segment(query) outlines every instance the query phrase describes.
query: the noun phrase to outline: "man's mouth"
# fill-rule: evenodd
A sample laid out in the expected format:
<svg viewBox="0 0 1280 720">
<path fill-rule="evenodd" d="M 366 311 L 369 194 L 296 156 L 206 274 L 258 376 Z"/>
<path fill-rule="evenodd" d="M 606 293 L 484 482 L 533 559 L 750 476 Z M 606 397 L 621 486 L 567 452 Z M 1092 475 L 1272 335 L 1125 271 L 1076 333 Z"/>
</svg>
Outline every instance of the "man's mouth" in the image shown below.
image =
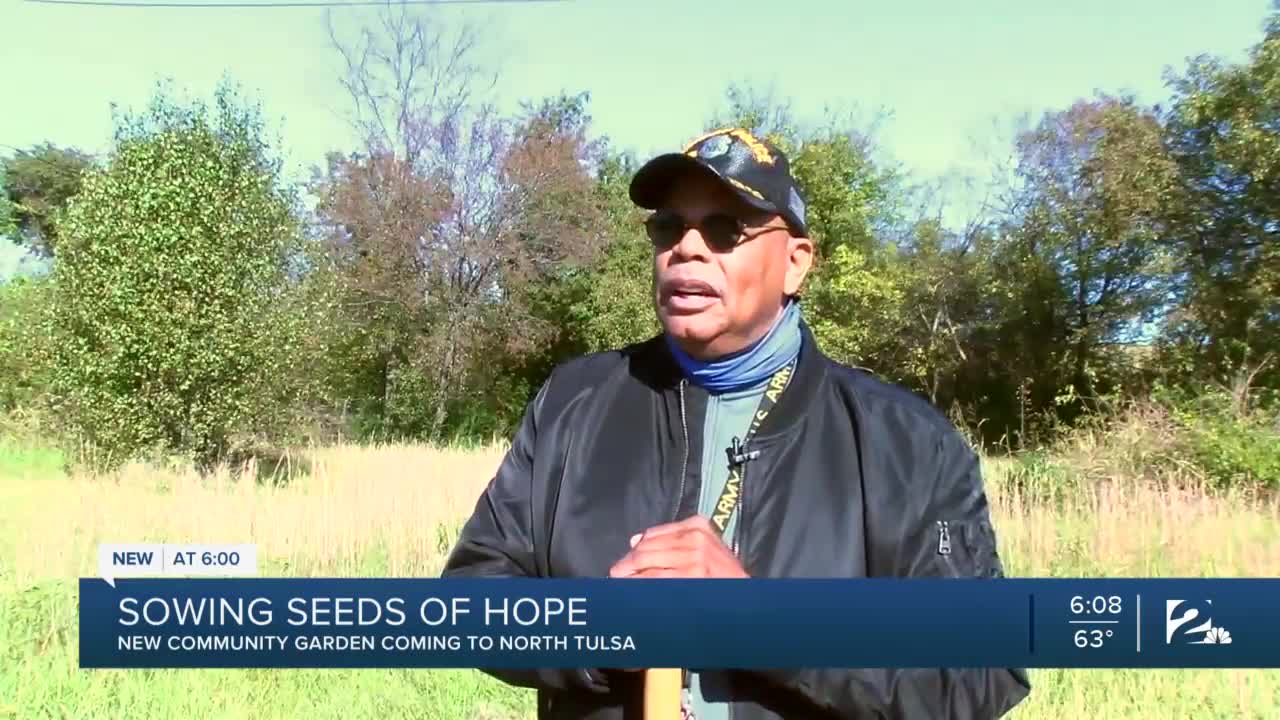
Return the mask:
<svg viewBox="0 0 1280 720">
<path fill-rule="evenodd" d="M 664 303 L 669 307 L 676 310 L 696 311 L 704 308 L 719 300 L 720 294 L 712 285 L 704 281 L 693 279 L 672 279 L 664 282 L 661 287 L 661 295 Z"/>
</svg>

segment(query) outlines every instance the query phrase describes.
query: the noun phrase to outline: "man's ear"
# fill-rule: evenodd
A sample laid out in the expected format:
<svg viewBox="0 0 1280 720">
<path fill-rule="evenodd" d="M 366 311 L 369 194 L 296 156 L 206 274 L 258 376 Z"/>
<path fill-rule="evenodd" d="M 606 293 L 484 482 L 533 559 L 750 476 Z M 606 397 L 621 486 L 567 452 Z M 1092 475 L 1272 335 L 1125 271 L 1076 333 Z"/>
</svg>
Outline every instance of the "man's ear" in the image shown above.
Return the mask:
<svg viewBox="0 0 1280 720">
<path fill-rule="evenodd" d="M 784 285 L 785 294 L 794 296 L 798 294 L 805 278 L 812 267 L 814 252 L 814 244 L 809 238 L 791 236 L 788 241 L 787 270 Z"/>
</svg>

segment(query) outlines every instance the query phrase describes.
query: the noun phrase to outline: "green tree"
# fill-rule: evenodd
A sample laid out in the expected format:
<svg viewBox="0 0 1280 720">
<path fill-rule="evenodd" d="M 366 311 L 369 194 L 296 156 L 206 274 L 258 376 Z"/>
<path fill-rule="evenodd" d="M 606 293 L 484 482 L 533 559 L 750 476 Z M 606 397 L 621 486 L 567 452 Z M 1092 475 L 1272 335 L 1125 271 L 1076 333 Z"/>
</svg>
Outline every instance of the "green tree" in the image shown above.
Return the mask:
<svg viewBox="0 0 1280 720">
<path fill-rule="evenodd" d="M 14 208 L 8 194 L 3 164 L 0 164 L 0 238 L 10 238 L 17 232 L 17 225 Z"/>
<path fill-rule="evenodd" d="M 64 221 L 55 272 L 57 295 L 56 326 L 65 336 L 57 351 L 54 389 L 68 437 L 106 467 L 152 451 L 184 453 L 203 468 L 225 456 L 242 436 L 279 434 L 295 398 L 297 326 L 281 309 L 288 306 L 290 263 L 296 256 L 298 238 L 294 196 L 280 185 L 278 163 L 264 139 L 260 110 L 243 102 L 230 83 L 219 85 L 212 109 L 202 102 L 180 103 L 161 89 L 145 113 L 124 115 L 118 122 L 115 145 L 106 168 L 86 177 L 82 192 L 72 201 Z"/>
<path fill-rule="evenodd" d="M 856 126 L 851 117 L 828 111 L 815 123 L 805 123 L 797 118 L 789 100 L 749 86 L 731 85 L 726 92 L 725 106 L 707 123 L 707 127 L 742 126 L 776 144 L 790 159 L 792 171 L 805 198 L 809 233 L 817 249 L 815 265 L 803 291 L 806 316 L 822 346 L 838 360 L 879 370 L 889 369 L 883 359 L 885 342 L 903 325 L 904 276 L 897 265 L 896 249 L 883 242 L 885 229 L 895 221 L 899 176 L 893 169 L 881 167 L 873 160 L 874 143 L 869 129 Z"/>
<path fill-rule="evenodd" d="M 49 389 L 51 365 L 51 354 L 56 345 L 49 321 L 51 306 L 52 287 L 49 278 L 20 278 L 0 284 L 0 416 L 18 413 L 38 418 L 44 415 L 46 395 Z"/>
<path fill-rule="evenodd" d="M 731 84 L 726 91 L 725 106 L 713 115 L 706 129 L 727 126 L 744 127 L 776 144 L 790 159 L 793 173 L 805 196 L 807 221 L 820 258 L 832 254 L 838 245 L 849 245 L 868 262 L 872 262 L 885 229 L 897 219 L 896 205 L 900 197 L 900 175 L 892 168 L 879 166 L 873 158 L 875 146 L 872 127 L 859 127 L 851 114 L 839 114 L 829 109 L 815 122 L 803 123 L 796 117 L 790 101 L 753 87 Z"/>
<path fill-rule="evenodd" d="M 898 369 L 889 367 L 880 351 L 889 339 L 906 327 L 905 288 L 904 277 L 898 272 L 900 267 L 896 265 L 877 267 L 851 245 L 838 245 L 811 280 L 806 295 L 806 314 L 818 342 L 830 356 L 851 365 L 862 366 L 888 374 L 895 374 Z"/>
<path fill-rule="evenodd" d="M 15 238 L 38 254 L 50 256 L 56 251 L 62 212 L 71 198 L 80 191 L 84 175 L 93 165 L 92 157 L 74 148 L 60 148 L 48 142 L 25 150 L 20 150 L 3 162 L 3 185 L 18 231 Z"/>
<path fill-rule="evenodd" d="M 950 230 L 938 218 L 924 218 L 913 223 L 906 232 L 899 255 L 900 281 L 903 288 L 901 327 L 890 338 L 885 355 L 899 371 L 901 381 L 919 390 L 939 406 L 948 406 L 958 399 L 970 404 L 975 399 L 974 371 L 984 363 L 974 344 L 990 328 L 998 298 L 990 292 L 999 285 L 993 275 L 992 255 L 998 240 L 987 224 L 975 223 L 961 231 Z M 969 417 L 970 422 L 976 423 L 979 418 Z"/>
<path fill-rule="evenodd" d="M 1017 138 L 1019 188 L 1013 222 L 1010 273 L 1020 264 L 1028 281 L 1014 291 L 1015 321 L 1029 334 L 1026 344 L 1055 349 L 1063 367 L 1035 367 L 1026 377 L 1037 379 L 1046 393 L 1041 402 L 1066 397 L 1065 406 L 1079 411 L 1089 399 L 1109 390 L 1124 369 L 1124 347 L 1142 341 L 1145 328 L 1159 316 L 1168 297 L 1173 260 L 1164 243 L 1169 231 L 1169 218 L 1179 202 L 1178 169 L 1164 146 L 1161 126 L 1154 115 L 1127 98 L 1102 96 L 1076 102 L 1068 109 L 1046 115 L 1039 125 Z M 1027 317 L 1044 320 L 1034 328 L 1025 324 Z"/>
<path fill-rule="evenodd" d="M 583 299 L 569 308 L 569 316 L 580 334 L 580 346 L 583 351 L 595 351 L 620 347 L 650 338 L 662 330 L 655 314 L 653 278 L 655 253 L 642 225 L 646 212 L 634 206 L 628 195 L 629 183 L 639 165 L 632 156 L 614 154 L 602 164 L 596 187 L 597 198 L 604 212 L 607 241 L 598 262 L 589 272 L 581 275 L 586 287 Z"/>
<path fill-rule="evenodd" d="M 1279 2 L 1265 25 L 1264 38 L 1250 50 L 1247 61 L 1231 65 L 1203 55 L 1191 61 L 1182 75 L 1169 78 L 1174 94 L 1167 116 L 1168 139 L 1184 179 L 1188 203 L 1174 233 L 1182 274 L 1177 310 L 1171 317 L 1167 335 L 1171 356 L 1186 359 L 1176 367 L 1181 379 L 1198 384 L 1258 367 L 1266 357 L 1280 355 L 1280 205 L 1280 6 Z M 1260 383 L 1280 388 L 1280 363 L 1273 363 L 1256 379 Z"/>
</svg>

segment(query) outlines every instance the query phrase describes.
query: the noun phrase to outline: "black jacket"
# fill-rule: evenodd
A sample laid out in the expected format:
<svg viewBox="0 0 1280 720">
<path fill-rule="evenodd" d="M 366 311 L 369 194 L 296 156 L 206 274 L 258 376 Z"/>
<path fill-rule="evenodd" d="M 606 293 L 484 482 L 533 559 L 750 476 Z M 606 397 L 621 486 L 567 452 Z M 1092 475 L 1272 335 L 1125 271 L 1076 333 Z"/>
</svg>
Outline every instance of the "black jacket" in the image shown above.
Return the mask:
<svg viewBox="0 0 1280 720">
<path fill-rule="evenodd" d="M 805 326 L 803 346 L 794 378 L 750 445 L 761 454 L 751 462 L 740 496 L 737 550 L 746 572 L 757 577 L 975 576 L 992 578 L 1004 575 L 976 456 L 951 424 L 925 400 L 863 372 L 839 365 L 822 354 Z M 604 577 L 629 548 L 629 536 L 652 526 L 688 517 L 697 510 L 705 392 L 684 380 L 660 337 L 626 349 L 581 356 L 557 367 L 530 404 L 508 453 L 476 506 L 448 560 L 443 576 Z M 812 669 L 731 672 L 734 720 L 781 718 L 971 719 L 1000 717 L 1029 694 L 1029 680 L 1022 669 Z M 510 684 L 538 689 L 538 717 L 583 720 L 641 719 L 641 674 L 588 670 L 488 671 Z M 938 553 L 944 522 L 952 552 Z"/>
</svg>

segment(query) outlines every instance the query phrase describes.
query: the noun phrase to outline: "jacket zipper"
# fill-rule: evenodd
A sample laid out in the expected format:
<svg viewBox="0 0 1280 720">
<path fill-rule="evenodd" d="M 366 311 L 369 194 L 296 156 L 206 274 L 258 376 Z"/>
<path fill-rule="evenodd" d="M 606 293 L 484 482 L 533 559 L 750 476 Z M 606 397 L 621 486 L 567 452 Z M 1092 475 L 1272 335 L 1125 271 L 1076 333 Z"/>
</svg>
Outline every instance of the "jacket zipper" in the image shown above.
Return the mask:
<svg viewBox="0 0 1280 720">
<path fill-rule="evenodd" d="M 745 481 L 745 466 L 740 469 L 741 475 L 741 483 L 739 489 L 739 505 L 737 511 L 737 523 L 733 537 L 731 547 L 732 553 L 737 557 L 741 557 L 739 553 L 740 541 L 743 531 L 746 512 L 746 497 L 745 492 L 747 485 Z M 746 453 L 745 446 L 742 453 Z"/>
<path fill-rule="evenodd" d="M 740 558 L 739 545 L 744 526 L 746 510 L 746 501 L 745 491 L 747 484 L 745 480 L 745 467 L 741 468 L 742 480 L 739 490 L 739 502 L 737 523 L 732 541 L 731 550 L 734 556 Z M 727 719 L 733 720 L 735 713 L 735 704 L 731 697 L 726 701 Z M 747 448 L 743 446 L 742 453 L 748 453 Z"/>
<path fill-rule="evenodd" d="M 671 522 L 675 522 L 679 513 L 679 509 L 683 499 L 689 456 L 689 436 L 687 422 L 685 396 L 684 390 L 687 379 L 681 379 L 679 386 L 679 396 L 681 424 L 684 442 L 682 463 L 679 483 L 673 510 L 671 516 Z"/>
<path fill-rule="evenodd" d="M 689 437 L 687 421 L 685 395 L 685 385 L 688 378 L 682 378 L 679 384 L 679 398 L 682 434 L 684 442 L 682 463 L 679 483 L 673 510 L 671 516 L 671 522 L 675 522 L 679 514 L 679 509 L 682 502 L 686 479 L 689 456 Z M 689 669 L 682 669 L 682 689 L 689 686 Z"/>
</svg>

